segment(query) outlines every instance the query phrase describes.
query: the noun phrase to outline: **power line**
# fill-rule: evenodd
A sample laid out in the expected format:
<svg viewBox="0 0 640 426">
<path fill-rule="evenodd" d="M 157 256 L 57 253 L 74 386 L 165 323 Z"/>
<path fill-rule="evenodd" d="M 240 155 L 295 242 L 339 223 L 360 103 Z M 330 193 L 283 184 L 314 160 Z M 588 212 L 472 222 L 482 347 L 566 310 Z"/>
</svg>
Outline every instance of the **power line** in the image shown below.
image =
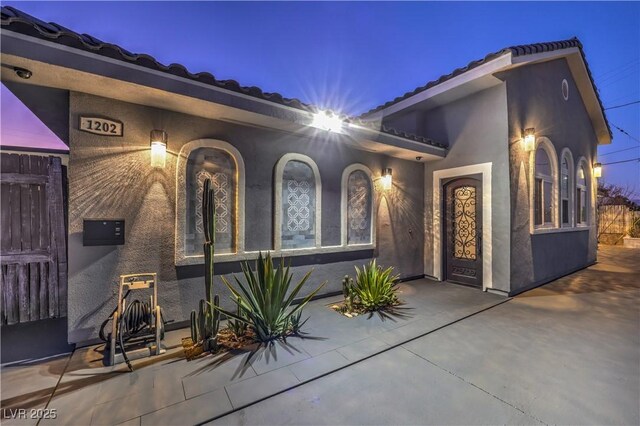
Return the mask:
<svg viewBox="0 0 640 426">
<path fill-rule="evenodd" d="M 607 163 L 602 163 L 602 165 L 610 165 L 623 163 L 635 161 L 639 161 L 640 163 L 640 157 L 633 159 L 623 160 L 615 162 Z"/>
<path fill-rule="evenodd" d="M 610 123 L 610 124 L 622 133 L 626 135 L 630 138 L 640 143 L 640 140 L 634 137 L 627 132 L 623 129 L 616 125 L 612 123 Z"/>
<path fill-rule="evenodd" d="M 640 103 L 640 100 L 639 100 L 628 103 L 611 107 L 605 108 L 605 110 L 609 110 L 623 107 Z"/>
<path fill-rule="evenodd" d="M 619 150 L 618 150 L 602 154 L 598 154 L 599 157 L 626 151 L 634 149 L 640 149 L 640 147 L 639 146 L 636 146 L 628 148 Z"/>
</svg>

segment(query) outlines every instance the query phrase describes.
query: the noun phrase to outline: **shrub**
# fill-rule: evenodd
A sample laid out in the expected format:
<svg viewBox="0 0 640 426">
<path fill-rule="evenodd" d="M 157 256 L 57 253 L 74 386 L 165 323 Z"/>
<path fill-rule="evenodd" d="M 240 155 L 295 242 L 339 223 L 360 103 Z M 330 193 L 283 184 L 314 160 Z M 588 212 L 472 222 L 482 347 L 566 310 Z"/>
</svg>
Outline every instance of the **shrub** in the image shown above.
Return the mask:
<svg viewBox="0 0 640 426">
<path fill-rule="evenodd" d="M 355 282 L 349 286 L 350 292 L 365 311 L 372 311 L 398 303 L 398 299 L 396 295 L 397 286 L 396 282 L 399 277 L 397 274 L 392 277 L 393 267 L 384 269 L 376 264 L 375 258 L 368 265 L 364 265 L 361 271 L 357 266 L 356 269 L 356 278 Z"/>
<path fill-rule="evenodd" d="M 245 323 L 252 328 L 259 340 L 264 342 L 283 336 L 293 331 L 297 333 L 304 322 L 300 322 L 302 309 L 325 284 L 323 283 L 308 295 L 296 306 L 292 308 L 292 303 L 313 271 L 309 271 L 295 287 L 291 288 L 292 275 L 289 266 L 284 267 L 284 259 L 281 259 L 280 265 L 275 269 L 270 252 L 264 258 L 260 252 L 255 266 L 256 272 L 252 271 L 247 261 L 242 263 L 242 267 L 246 284 L 234 276 L 237 286 L 237 290 L 225 277 L 221 278 L 233 295 L 236 303 L 243 315 L 221 309 L 218 306 L 214 307 L 230 319 Z"/>
</svg>

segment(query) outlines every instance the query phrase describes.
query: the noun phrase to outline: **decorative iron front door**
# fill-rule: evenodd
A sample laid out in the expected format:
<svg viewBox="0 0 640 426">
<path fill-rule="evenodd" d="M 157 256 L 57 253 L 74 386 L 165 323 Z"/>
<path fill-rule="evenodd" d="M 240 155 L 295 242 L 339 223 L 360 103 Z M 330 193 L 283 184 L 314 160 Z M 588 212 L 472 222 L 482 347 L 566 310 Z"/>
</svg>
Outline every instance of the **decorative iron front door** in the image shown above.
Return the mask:
<svg viewBox="0 0 640 426">
<path fill-rule="evenodd" d="M 445 262 L 446 280 L 482 288 L 482 188 L 481 181 L 473 178 L 459 178 L 447 183 L 443 192 L 445 199 L 444 207 L 445 229 Z"/>
</svg>

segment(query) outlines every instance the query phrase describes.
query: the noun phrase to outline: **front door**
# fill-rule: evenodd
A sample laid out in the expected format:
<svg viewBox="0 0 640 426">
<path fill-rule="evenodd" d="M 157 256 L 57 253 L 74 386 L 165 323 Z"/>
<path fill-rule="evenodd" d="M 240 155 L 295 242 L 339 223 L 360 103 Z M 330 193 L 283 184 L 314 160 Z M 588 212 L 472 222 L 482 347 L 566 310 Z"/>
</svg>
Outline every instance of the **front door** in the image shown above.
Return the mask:
<svg viewBox="0 0 640 426">
<path fill-rule="evenodd" d="M 458 178 L 445 184 L 443 194 L 445 198 L 444 207 L 444 219 L 445 244 L 444 248 L 445 274 L 448 281 L 469 285 L 482 288 L 482 185 L 480 180 L 471 178 Z"/>
</svg>

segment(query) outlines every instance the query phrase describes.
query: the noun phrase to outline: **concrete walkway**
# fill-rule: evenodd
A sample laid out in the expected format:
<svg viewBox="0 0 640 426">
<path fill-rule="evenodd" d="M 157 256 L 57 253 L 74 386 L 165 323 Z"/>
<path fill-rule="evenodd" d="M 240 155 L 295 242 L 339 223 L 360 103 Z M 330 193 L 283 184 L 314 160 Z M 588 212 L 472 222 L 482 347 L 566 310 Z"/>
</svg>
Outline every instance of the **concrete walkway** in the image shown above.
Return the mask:
<svg viewBox="0 0 640 426">
<path fill-rule="evenodd" d="M 162 356 L 133 362 L 136 371 L 129 374 L 122 365 L 115 368 L 102 366 L 101 345 L 76 350 L 70 359 L 55 359 L 57 369 L 50 368 L 49 363 L 3 368 L 3 386 L 11 386 L 11 397 L 2 399 L 3 408 L 40 408 L 55 409 L 57 418 L 39 422 L 43 424 L 118 424 L 124 422 L 135 424 L 172 425 L 195 424 L 226 414 L 353 364 L 419 336 L 501 303 L 509 299 L 469 288 L 423 279 L 401 284 L 399 298 L 407 302 L 392 313 L 348 318 L 333 311 L 328 306 L 340 300 L 342 296 L 315 300 L 306 307 L 304 313 L 311 318 L 303 329 L 305 335 L 267 346 L 255 345 L 244 350 L 217 356 L 206 356 L 191 362 L 184 360 L 179 340 L 188 334 L 188 329 L 168 334 L 165 344 L 175 347 Z M 36 423 L 20 420 L 20 424 Z M 13 424 L 10 419 L 2 424 Z"/>
<path fill-rule="evenodd" d="M 598 265 L 564 278 L 367 360 L 216 420 L 212 424 L 578 424 L 606 424 L 639 425 L 640 418 L 640 251 L 615 247 L 601 247 Z"/>
</svg>

